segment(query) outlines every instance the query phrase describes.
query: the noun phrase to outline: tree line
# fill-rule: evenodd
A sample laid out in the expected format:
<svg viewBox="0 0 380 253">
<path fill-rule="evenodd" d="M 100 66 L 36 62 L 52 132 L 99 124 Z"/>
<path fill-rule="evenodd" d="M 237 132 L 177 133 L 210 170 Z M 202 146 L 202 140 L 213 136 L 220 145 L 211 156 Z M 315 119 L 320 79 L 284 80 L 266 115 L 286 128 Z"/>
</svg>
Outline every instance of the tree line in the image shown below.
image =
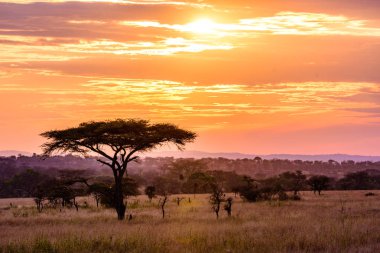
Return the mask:
<svg viewBox="0 0 380 253">
<path fill-rule="evenodd" d="M 48 131 L 40 134 L 48 140 L 42 145 L 43 157 L 47 158 L 56 153 L 76 153 L 86 157 L 90 153 L 97 153 L 96 161 L 111 172 L 112 179 L 107 182 L 86 177 L 81 171 L 72 171 L 62 170 L 55 176 L 46 178 L 36 171 L 27 170 L 14 176 L 10 179 L 1 182 L 0 188 L 1 192 L 10 192 L 17 195 L 34 197 L 38 210 L 41 211 L 46 203 L 55 207 L 59 205 L 63 207 L 67 205 L 74 206 L 78 209 L 77 196 L 88 194 L 92 194 L 98 204 L 114 208 L 120 221 L 124 219 L 126 210 L 125 198 L 134 194 L 138 194 L 138 184 L 145 184 L 145 192 L 151 196 L 157 194 L 162 196 L 160 203 L 163 217 L 165 216 L 165 205 L 170 194 L 179 193 L 210 193 L 210 203 L 217 216 L 223 201 L 226 212 L 231 215 L 232 199 L 226 197 L 225 192 L 233 192 L 240 195 L 247 201 L 269 200 L 275 198 L 282 200 L 291 199 L 300 200 L 299 192 L 309 186 L 316 194 L 334 185 L 345 189 L 363 187 L 371 189 L 379 185 L 378 175 L 374 176 L 370 175 L 366 172 L 357 172 L 360 174 L 350 174 L 338 181 L 324 175 L 314 176 L 307 178 L 300 170 L 283 172 L 278 175 L 267 178 L 238 175 L 235 171 L 213 170 L 211 165 L 203 160 L 179 160 L 161 166 L 159 172 L 146 180 L 142 173 L 135 179 L 131 177 L 130 165 L 140 160 L 138 154 L 152 150 L 163 145 L 172 144 L 181 150 L 188 143 L 194 141 L 196 133 L 182 129 L 172 124 L 164 123 L 152 123 L 146 120 L 134 119 L 118 119 L 113 121 L 85 122 L 76 127 L 59 130 Z M 257 157 L 253 160 L 255 164 L 267 166 L 267 161 Z M 329 161 L 330 166 L 339 166 L 335 161 Z M 303 162 L 293 161 L 298 164 Z"/>
<path fill-rule="evenodd" d="M 277 175 L 287 171 L 295 171 L 300 170 L 307 175 L 317 174 L 335 178 L 341 178 L 346 174 L 361 171 L 380 170 L 380 162 L 363 161 L 357 162 L 351 160 L 347 161 L 337 162 L 332 160 L 328 161 L 309 161 L 278 159 L 263 159 L 259 157 L 251 159 L 204 158 L 199 159 L 187 158 L 159 157 L 155 158 L 149 157 L 139 158 L 139 163 L 132 163 L 128 165 L 128 174 L 140 174 L 147 178 L 154 177 L 160 172 L 161 168 L 169 165 L 173 162 L 179 160 L 199 160 L 207 165 L 208 170 L 236 171 L 236 173 L 262 179 L 271 176 Z M 91 156 L 82 157 L 75 155 L 70 155 L 60 156 L 55 155 L 47 157 L 36 155 L 30 157 L 24 156 L 0 157 L 0 180 L 8 179 L 17 174 L 27 169 L 32 169 L 41 173 L 57 176 L 59 170 L 69 170 L 75 169 L 88 170 L 88 173 L 96 175 L 112 175 L 111 171 L 96 160 L 100 157 Z"/>
<path fill-rule="evenodd" d="M 231 193 L 242 198 L 246 201 L 252 202 L 268 200 L 301 200 L 300 191 L 312 191 L 319 196 L 323 190 L 367 190 L 380 189 L 380 173 L 373 173 L 373 171 L 365 171 L 350 173 L 339 179 L 332 178 L 322 175 L 305 176 L 301 171 L 291 172 L 285 172 L 275 176 L 262 179 L 256 179 L 246 175 L 240 175 L 234 172 L 218 171 L 209 171 L 206 165 L 199 160 L 179 160 L 172 163 L 161 170 L 161 174 L 153 179 L 147 180 L 138 175 L 133 175 L 123 178 L 123 185 L 122 192 L 125 203 L 129 197 L 145 194 L 151 200 L 157 196 L 161 199 L 159 204 L 164 218 L 165 209 L 169 196 L 176 194 L 175 200 L 178 204 L 185 199 L 179 194 L 191 194 L 194 199 L 197 194 L 210 194 L 210 203 L 212 203 L 212 210 L 218 215 L 222 203 L 225 203 L 224 209 L 231 215 L 232 203 L 232 198 L 226 197 L 226 193 Z M 94 176 L 83 170 L 60 170 L 55 177 L 29 169 L 15 175 L 11 179 L 0 182 L 0 198 L 8 198 L 29 197 L 34 198 L 38 211 L 42 212 L 44 208 L 80 208 L 76 198 L 82 196 L 93 196 L 97 207 L 114 208 L 115 204 L 115 185 L 112 177 L 106 176 Z"/>
</svg>

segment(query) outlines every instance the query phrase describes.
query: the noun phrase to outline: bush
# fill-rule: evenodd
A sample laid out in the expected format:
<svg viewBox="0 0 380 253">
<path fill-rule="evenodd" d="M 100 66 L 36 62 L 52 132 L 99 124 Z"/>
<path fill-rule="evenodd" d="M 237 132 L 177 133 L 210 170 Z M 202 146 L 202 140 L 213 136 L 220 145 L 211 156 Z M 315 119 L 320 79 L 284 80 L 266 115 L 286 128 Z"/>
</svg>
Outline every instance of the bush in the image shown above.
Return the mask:
<svg viewBox="0 0 380 253">
<path fill-rule="evenodd" d="M 252 187 L 247 187 L 249 186 L 240 188 L 239 193 L 241 197 L 245 200 L 249 202 L 255 202 L 259 199 L 261 198 L 261 192 L 259 190 Z"/>
</svg>

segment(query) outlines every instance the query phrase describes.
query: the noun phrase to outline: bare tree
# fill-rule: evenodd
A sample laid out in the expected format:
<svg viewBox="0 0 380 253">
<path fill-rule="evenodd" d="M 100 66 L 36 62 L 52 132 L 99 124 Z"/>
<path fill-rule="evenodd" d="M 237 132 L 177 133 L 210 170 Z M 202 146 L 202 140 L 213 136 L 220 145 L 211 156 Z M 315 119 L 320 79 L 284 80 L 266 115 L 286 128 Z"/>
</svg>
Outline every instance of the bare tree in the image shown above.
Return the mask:
<svg viewBox="0 0 380 253">
<path fill-rule="evenodd" d="M 177 197 L 176 200 L 177 205 L 179 206 L 181 201 L 185 199 L 184 197 Z"/>
<path fill-rule="evenodd" d="M 211 205 L 213 211 L 215 212 L 217 219 L 219 218 L 219 214 L 220 208 L 221 203 L 225 200 L 225 195 L 223 189 L 220 185 L 216 183 L 212 183 L 211 186 L 212 192 L 209 201 Z"/>
<path fill-rule="evenodd" d="M 156 194 L 160 196 L 159 202 L 159 206 L 161 210 L 163 220 L 165 217 L 165 208 L 168 201 L 169 195 L 171 194 L 170 189 L 171 188 L 169 184 L 171 180 L 166 177 L 158 177 L 157 179 L 156 177 L 155 184 Z"/>
<path fill-rule="evenodd" d="M 168 196 L 167 194 L 163 194 L 161 199 L 159 201 L 159 205 L 161 209 L 162 215 L 163 220 L 165 217 L 165 206 L 168 200 Z"/>
</svg>

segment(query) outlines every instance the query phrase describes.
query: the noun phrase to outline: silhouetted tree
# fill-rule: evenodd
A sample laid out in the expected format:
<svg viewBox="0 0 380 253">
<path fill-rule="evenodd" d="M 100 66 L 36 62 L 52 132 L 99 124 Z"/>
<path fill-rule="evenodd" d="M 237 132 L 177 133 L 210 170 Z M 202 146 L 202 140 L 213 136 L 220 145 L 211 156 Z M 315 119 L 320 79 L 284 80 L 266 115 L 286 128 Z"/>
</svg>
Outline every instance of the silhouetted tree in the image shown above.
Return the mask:
<svg viewBox="0 0 380 253">
<path fill-rule="evenodd" d="M 155 196 L 156 194 L 156 188 L 153 186 L 147 186 L 145 189 L 145 194 L 148 196 L 150 203 L 151 201 Z"/>
<path fill-rule="evenodd" d="M 300 190 L 304 189 L 306 185 L 306 176 L 302 174 L 302 172 L 298 170 L 299 171 L 293 172 L 285 172 L 279 175 L 279 180 L 283 187 L 286 191 L 292 191 L 293 193 L 293 198 L 295 199 L 299 198 L 298 194 Z"/>
<path fill-rule="evenodd" d="M 54 187 L 57 185 L 57 180 L 52 178 L 48 178 L 36 186 L 33 196 L 34 197 L 34 201 L 36 204 L 37 210 L 41 213 L 44 207 L 44 201 L 52 198 L 49 196 L 52 196 Z"/>
<path fill-rule="evenodd" d="M 97 160 L 101 163 L 109 167 L 113 172 L 115 184 L 114 196 L 115 208 L 119 220 L 123 220 L 125 217 L 126 206 L 124 202 L 123 189 L 123 177 L 127 172 L 127 167 L 129 163 L 138 159 L 137 153 L 151 150 L 166 143 L 174 143 L 180 150 L 184 147 L 186 143 L 195 140 L 196 134 L 192 132 L 183 130 L 172 124 L 151 124 L 149 121 L 132 119 L 126 120 L 119 119 L 112 121 L 90 122 L 82 123 L 77 127 L 64 130 L 58 130 L 48 131 L 40 134 L 49 140 L 42 146 L 45 156 L 51 155 L 55 151 L 71 152 L 85 155 L 89 152 L 96 153 L 102 157 Z"/>
<path fill-rule="evenodd" d="M 10 178 L 12 179 L 7 182 L 7 185 L 9 192 L 8 194 L 14 197 L 34 197 L 37 186 L 49 179 L 49 177 L 45 175 L 30 169 L 28 169 Z"/>
<path fill-rule="evenodd" d="M 326 190 L 328 188 L 330 180 L 330 178 L 326 176 L 320 175 L 316 175 L 311 177 L 307 180 L 308 183 L 311 187 L 315 195 L 317 191 L 320 196 L 322 190 Z"/>
<path fill-rule="evenodd" d="M 198 191 L 201 193 L 209 192 L 209 182 L 211 178 L 211 177 L 208 173 L 199 171 L 194 173 L 190 175 L 184 185 L 185 192 L 188 193 L 193 193 L 195 199 L 195 195 L 199 192 Z M 189 188 L 189 191 L 185 190 Z"/>
<path fill-rule="evenodd" d="M 209 200 L 212 209 L 215 213 L 218 220 L 219 217 L 219 215 L 220 207 L 221 203 L 225 200 L 225 196 L 222 186 L 215 182 L 210 183 L 212 191 Z"/>
<path fill-rule="evenodd" d="M 184 197 L 177 197 L 176 200 L 177 206 L 179 206 L 181 201 L 185 199 Z"/>
<path fill-rule="evenodd" d="M 105 182 L 100 182 L 89 185 L 89 193 L 93 195 L 96 201 L 98 206 L 99 202 L 104 206 L 109 208 L 110 207 L 114 207 L 115 205 L 115 184 L 108 184 Z M 138 184 L 132 178 L 128 177 L 127 178 L 123 178 L 123 189 L 122 187 L 123 198 L 127 198 L 131 196 L 135 196 L 139 194 L 138 188 Z"/>
<path fill-rule="evenodd" d="M 244 184 L 240 187 L 238 189 L 240 196 L 245 200 L 249 202 L 255 202 L 259 199 L 261 195 L 257 185 L 255 182 L 255 180 L 248 176 L 244 176 L 243 178 Z"/>
<path fill-rule="evenodd" d="M 228 197 L 224 206 L 224 209 L 227 213 L 230 218 L 232 211 L 232 206 L 233 200 L 230 196 L 229 199 Z"/>
<path fill-rule="evenodd" d="M 109 195 L 106 193 L 110 192 L 109 198 L 112 198 L 112 191 L 111 193 L 110 191 L 110 187 L 106 185 L 103 183 L 94 183 L 89 186 L 88 193 L 89 194 L 93 196 L 96 202 L 96 206 L 99 207 L 100 202 L 101 204 L 101 199 L 104 198 L 105 195 Z"/>
<path fill-rule="evenodd" d="M 171 180 L 165 177 L 157 177 L 155 181 L 156 194 L 160 196 L 159 202 L 159 206 L 161 210 L 163 220 L 165 217 L 165 207 L 168 201 L 169 196 L 171 192 L 171 190 L 170 192 L 171 187 L 169 183 L 170 181 Z"/>
<path fill-rule="evenodd" d="M 380 184 L 380 182 L 379 177 L 370 176 L 367 171 L 363 171 L 359 172 L 356 172 L 347 174 L 344 178 L 340 179 L 337 183 L 339 188 L 345 190 L 363 190 L 374 189 L 379 188 Z"/>
<path fill-rule="evenodd" d="M 164 220 L 165 216 L 165 206 L 168 200 L 168 197 L 167 193 L 165 193 L 161 194 L 162 198 L 159 201 L 159 205 L 161 209 L 162 213 L 162 217 Z"/>
</svg>

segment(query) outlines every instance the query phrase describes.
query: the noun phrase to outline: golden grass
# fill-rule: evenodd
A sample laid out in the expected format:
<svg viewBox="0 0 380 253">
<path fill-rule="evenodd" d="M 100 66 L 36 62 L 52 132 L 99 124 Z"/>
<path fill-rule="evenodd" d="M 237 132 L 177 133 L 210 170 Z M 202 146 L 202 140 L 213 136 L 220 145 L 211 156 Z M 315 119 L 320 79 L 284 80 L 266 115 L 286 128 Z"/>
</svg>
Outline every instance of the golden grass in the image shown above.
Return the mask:
<svg viewBox="0 0 380 253">
<path fill-rule="evenodd" d="M 331 252 L 380 252 L 380 191 L 373 197 L 365 197 L 362 191 L 353 192 L 326 192 L 320 197 L 308 192 L 302 193 L 304 200 L 296 202 L 273 202 L 245 203 L 236 197 L 233 206 L 233 217 L 228 218 L 225 212 L 217 221 L 207 201 L 208 195 L 197 195 L 195 200 L 191 197 L 191 203 L 184 199 L 178 208 L 173 195 L 167 209 L 167 217 L 164 221 L 157 206 L 157 199 L 150 204 L 145 196 L 130 199 L 128 213 L 132 213 L 134 217 L 132 221 L 117 221 L 113 210 L 97 209 L 91 201 L 92 207 L 77 212 L 73 209 L 55 210 L 46 210 L 42 213 L 37 213 L 32 200 L 24 199 L 0 200 L 0 247 L 2 252 L 174 252 Z M 20 207 L 7 208 L 10 202 Z M 82 203 L 86 200 L 81 198 Z"/>
</svg>

